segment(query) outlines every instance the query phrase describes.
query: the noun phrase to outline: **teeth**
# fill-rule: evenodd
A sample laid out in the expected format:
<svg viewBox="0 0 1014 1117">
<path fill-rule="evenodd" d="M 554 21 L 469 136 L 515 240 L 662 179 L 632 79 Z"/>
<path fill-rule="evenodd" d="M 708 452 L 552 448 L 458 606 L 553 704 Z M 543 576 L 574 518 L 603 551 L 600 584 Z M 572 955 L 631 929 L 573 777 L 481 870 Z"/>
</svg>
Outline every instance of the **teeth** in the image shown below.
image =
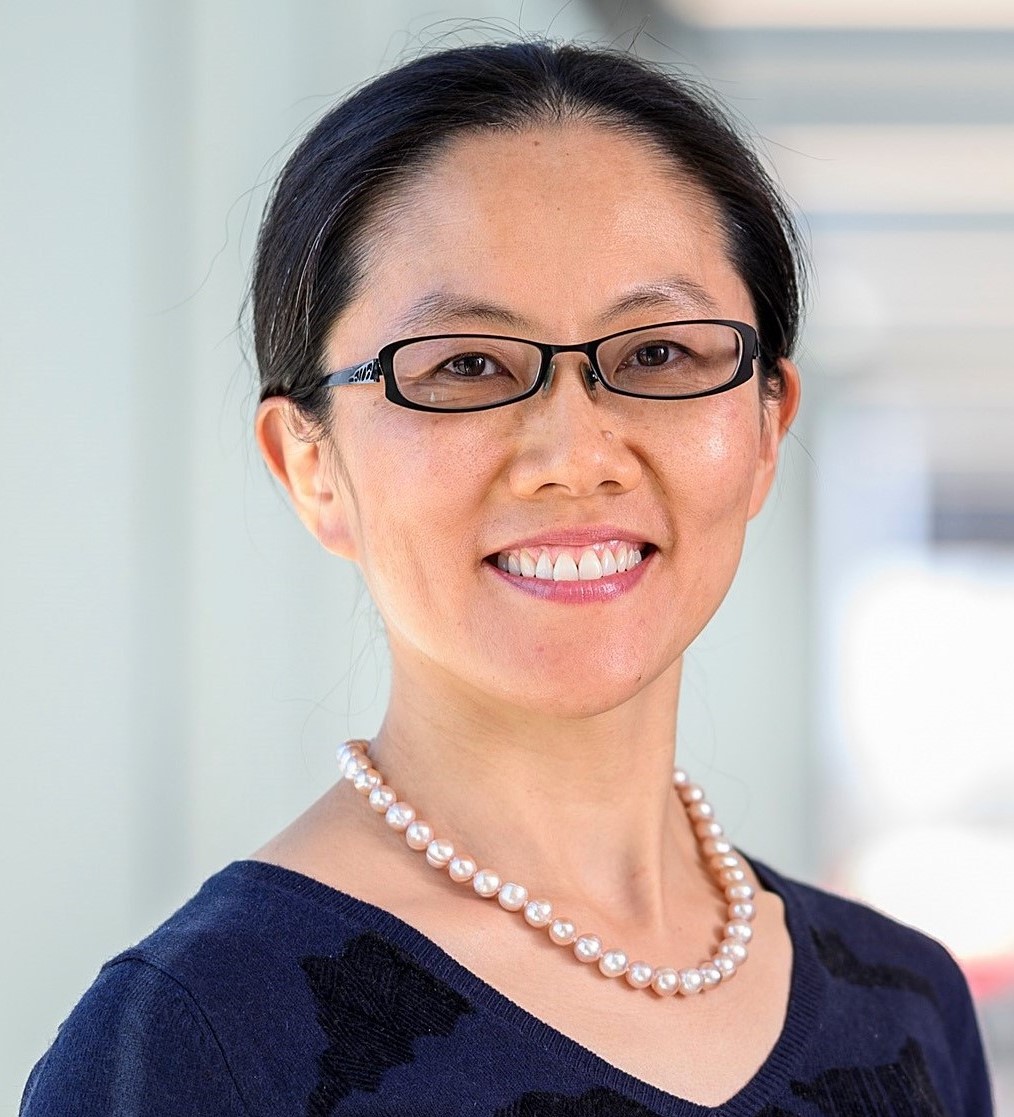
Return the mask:
<svg viewBox="0 0 1014 1117">
<path fill-rule="evenodd" d="M 579 574 L 578 567 L 574 560 L 568 553 L 565 552 L 560 554 L 553 568 L 553 579 L 556 581 L 574 581 L 579 580 Z"/>
<path fill-rule="evenodd" d="M 596 580 L 602 577 L 603 573 L 603 567 L 593 550 L 584 550 L 577 569 L 580 580 Z"/>
<path fill-rule="evenodd" d="M 630 570 L 642 561 L 641 550 L 620 542 L 612 547 L 599 544 L 583 550 L 578 557 L 568 550 L 560 550 L 554 563 L 550 549 L 541 549 L 537 552 L 528 550 L 501 552 L 497 555 L 496 564 L 502 570 L 514 576 L 559 581 L 593 581 Z"/>
</svg>

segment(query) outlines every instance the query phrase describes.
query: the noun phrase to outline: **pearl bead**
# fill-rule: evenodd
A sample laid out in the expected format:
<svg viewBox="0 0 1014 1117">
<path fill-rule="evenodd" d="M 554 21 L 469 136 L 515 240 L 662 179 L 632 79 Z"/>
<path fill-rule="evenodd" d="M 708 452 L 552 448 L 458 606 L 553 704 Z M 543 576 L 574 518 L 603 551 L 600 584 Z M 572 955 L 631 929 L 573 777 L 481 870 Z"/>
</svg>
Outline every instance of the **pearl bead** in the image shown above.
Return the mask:
<svg viewBox="0 0 1014 1117">
<path fill-rule="evenodd" d="M 362 742 L 353 740 L 349 740 L 339 745 L 336 751 L 336 756 L 339 768 L 343 767 L 345 763 L 349 758 L 353 754 L 363 755 L 365 751 Z"/>
<path fill-rule="evenodd" d="M 736 884 L 746 882 L 746 872 L 741 868 L 726 868 L 718 872 L 718 880 L 724 884 Z"/>
<path fill-rule="evenodd" d="M 528 890 L 521 885 L 509 882 L 502 885 L 498 893 L 498 901 L 505 910 L 514 912 L 520 910 L 528 900 Z"/>
<path fill-rule="evenodd" d="M 472 858 L 458 854 L 452 858 L 448 865 L 448 871 L 451 879 L 458 883 L 466 883 L 473 878 L 477 869 L 476 863 Z"/>
<path fill-rule="evenodd" d="M 546 900 L 530 900 L 525 904 L 523 912 L 524 918 L 529 925 L 538 928 L 546 927 L 552 919 L 552 905 Z"/>
<path fill-rule="evenodd" d="M 416 810 L 407 803 L 401 801 L 397 801 L 387 808 L 385 818 L 387 823 L 393 830 L 404 831 L 415 818 Z"/>
<path fill-rule="evenodd" d="M 370 761 L 360 752 L 351 751 L 347 755 L 346 759 L 340 770 L 344 778 L 351 780 L 357 771 L 371 767 Z"/>
<path fill-rule="evenodd" d="M 358 769 L 352 777 L 352 783 L 355 789 L 362 794 L 368 795 L 373 788 L 381 786 L 383 782 L 382 777 L 378 771 L 374 768 L 367 768 L 365 769 Z"/>
<path fill-rule="evenodd" d="M 706 801 L 693 802 L 688 808 L 687 812 L 690 818 L 696 821 L 710 821 L 714 816 L 714 808 Z"/>
<path fill-rule="evenodd" d="M 701 843 L 701 851 L 708 857 L 728 855 L 733 852 L 733 848 L 730 842 L 723 838 L 709 838 L 704 839 Z"/>
<path fill-rule="evenodd" d="M 606 977 L 620 977 L 626 972 L 628 964 L 627 955 L 622 950 L 612 949 L 603 953 L 598 962 L 599 969 Z"/>
<path fill-rule="evenodd" d="M 425 850 L 434 837 L 434 828 L 424 821 L 416 820 L 409 824 L 405 832 L 406 844 L 415 851 Z"/>
<path fill-rule="evenodd" d="M 737 965 L 733 959 L 723 954 L 717 954 L 712 960 L 712 964 L 720 973 L 723 980 L 727 980 L 736 974 Z"/>
<path fill-rule="evenodd" d="M 679 993 L 686 996 L 690 996 L 700 992 L 704 984 L 704 980 L 701 971 L 697 968 L 687 968 L 679 971 Z"/>
<path fill-rule="evenodd" d="M 756 913 L 756 907 L 752 902 L 746 901 L 741 901 L 730 904 L 729 909 L 729 914 L 732 918 L 740 920 L 749 921 L 754 920 Z"/>
<path fill-rule="evenodd" d="M 749 943 L 753 936 L 753 930 L 747 922 L 739 920 L 732 920 L 725 925 L 724 931 L 726 938 L 735 939 L 744 943 Z"/>
<path fill-rule="evenodd" d="M 718 950 L 719 954 L 730 958 L 737 966 L 743 963 L 746 959 L 748 955 L 747 947 L 741 941 L 734 939 L 724 939 L 719 945 Z"/>
<path fill-rule="evenodd" d="M 637 961 L 629 964 L 625 976 L 629 985 L 637 989 L 647 988 L 651 983 L 654 973 L 653 967 L 642 961 Z"/>
<path fill-rule="evenodd" d="M 677 788 L 685 785 L 689 782 L 689 778 L 687 774 L 683 769 L 676 767 L 673 773 L 673 783 Z"/>
<path fill-rule="evenodd" d="M 369 795 L 369 803 L 372 808 L 379 813 L 386 813 L 387 809 L 397 800 L 396 792 L 386 784 L 381 785 L 372 789 Z"/>
<path fill-rule="evenodd" d="M 700 965 L 698 968 L 700 970 L 705 987 L 710 988 L 719 984 L 722 979 L 722 972 L 716 967 L 714 963 L 709 961 Z"/>
<path fill-rule="evenodd" d="M 737 856 L 730 854 L 715 856 L 710 859 L 710 864 L 713 871 L 718 872 L 723 872 L 741 869 L 742 863 Z"/>
<path fill-rule="evenodd" d="M 739 883 L 730 885 L 725 889 L 726 897 L 730 902 L 743 900 L 748 901 L 753 900 L 755 893 L 753 888 L 748 884 Z"/>
<path fill-rule="evenodd" d="M 472 880 L 473 887 L 476 893 L 484 898 L 491 898 L 499 893 L 502 881 L 498 874 L 492 870 L 485 869 L 477 871 Z"/>
<path fill-rule="evenodd" d="M 723 827 L 714 819 L 698 821 L 694 827 L 696 836 L 700 839 L 715 838 L 721 837 L 724 833 Z"/>
<path fill-rule="evenodd" d="M 651 981 L 651 988 L 660 996 L 673 996 L 679 985 L 679 976 L 675 969 L 664 967 L 656 971 Z"/>
<path fill-rule="evenodd" d="M 679 794 L 681 799 L 684 804 L 690 804 L 705 801 L 705 795 L 704 790 L 698 785 L 692 783 L 688 783 L 680 788 Z"/>
<path fill-rule="evenodd" d="M 441 869 L 446 867 L 453 856 L 455 851 L 452 843 L 446 839 L 437 838 L 430 841 L 426 849 L 426 859 L 429 865 L 435 868 Z"/>
<path fill-rule="evenodd" d="M 597 961 L 601 955 L 602 951 L 601 940 L 594 934 L 585 934 L 580 936 L 575 940 L 573 949 L 576 957 L 582 962 L 589 963 Z"/>
<path fill-rule="evenodd" d="M 576 929 L 574 923 L 566 919 L 558 918 L 553 920 L 549 927 L 549 935 L 553 942 L 559 945 L 569 945 L 575 941 L 576 935 Z"/>
</svg>

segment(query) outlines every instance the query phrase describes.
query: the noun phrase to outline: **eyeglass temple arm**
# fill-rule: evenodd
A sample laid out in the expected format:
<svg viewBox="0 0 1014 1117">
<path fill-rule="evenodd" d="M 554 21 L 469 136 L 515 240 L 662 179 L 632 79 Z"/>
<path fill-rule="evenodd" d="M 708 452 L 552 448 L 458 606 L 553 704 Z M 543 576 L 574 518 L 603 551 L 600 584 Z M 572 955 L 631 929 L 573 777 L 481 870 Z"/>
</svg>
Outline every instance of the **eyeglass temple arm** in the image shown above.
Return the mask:
<svg viewBox="0 0 1014 1117">
<path fill-rule="evenodd" d="M 328 387 L 352 384 L 380 382 L 382 374 L 379 361 L 376 357 L 361 364 L 332 372 L 322 379 L 320 387 Z"/>
</svg>

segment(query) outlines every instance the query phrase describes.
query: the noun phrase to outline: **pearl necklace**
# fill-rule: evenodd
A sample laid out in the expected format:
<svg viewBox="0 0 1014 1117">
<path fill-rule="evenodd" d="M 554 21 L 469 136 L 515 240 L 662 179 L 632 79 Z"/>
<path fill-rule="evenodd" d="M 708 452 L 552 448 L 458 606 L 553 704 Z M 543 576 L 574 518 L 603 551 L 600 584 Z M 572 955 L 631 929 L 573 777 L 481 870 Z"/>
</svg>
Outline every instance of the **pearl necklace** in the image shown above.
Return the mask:
<svg viewBox="0 0 1014 1117">
<path fill-rule="evenodd" d="M 754 932 L 751 923 L 755 915 L 754 892 L 741 862 L 714 816 L 714 811 L 700 786 L 690 782 L 685 772 L 676 767 L 672 781 L 691 821 L 703 859 L 728 906 L 723 936 L 707 960 L 688 968 L 655 967 L 643 961 L 629 961 L 627 952 L 618 948 L 603 949 L 602 939 L 591 933 L 578 933 L 573 920 L 555 916 L 549 900 L 529 898 L 528 890 L 521 884 L 504 880 L 493 869 L 481 868 L 471 856 L 456 851 L 450 840 L 436 836 L 432 825 L 417 818 L 416 811 L 387 784 L 368 756 L 369 741 L 352 740 L 340 745 L 336 753 L 340 772 L 396 832 L 402 832 L 409 849 L 425 853 L 426 862 L 435 869 L 446 870 L 452 881 L 462 885 L 470 883 L 476 895 L 486 899 L 497 898 L 501 907 L 508 912 L 521 912 L 526 923 L 537 929 L 547 929 L 550 940 L 558 946 L 571 946 L 577 960 L 586 964 L 596 963 L 600 973 L 608 978 L 622 977 L 635 989 L 650 989 L 661 997 L 697 994 L 732 978 L 748 956 L 747 946 Z"/>
</svg>

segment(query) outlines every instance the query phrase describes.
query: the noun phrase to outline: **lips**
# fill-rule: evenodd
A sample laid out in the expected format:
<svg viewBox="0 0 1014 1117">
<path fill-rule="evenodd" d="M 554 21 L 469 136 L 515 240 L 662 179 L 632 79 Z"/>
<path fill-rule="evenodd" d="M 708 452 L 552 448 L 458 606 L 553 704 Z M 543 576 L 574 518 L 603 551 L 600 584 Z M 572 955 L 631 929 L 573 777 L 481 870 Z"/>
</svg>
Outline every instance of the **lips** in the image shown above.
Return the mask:
<svg viewBox="0 0 1014 1117">
<path fill-rule="evenodd" d="M 489 558 L 501 571 L 520 578 L 555 582 L 574 581 L 593 582 L 632 570 L 638 565 L 653 547 L 649 543 L 613 539 L 579 545 L 553 544 L 531 544 L 497 552 Z"/>
</svg>

